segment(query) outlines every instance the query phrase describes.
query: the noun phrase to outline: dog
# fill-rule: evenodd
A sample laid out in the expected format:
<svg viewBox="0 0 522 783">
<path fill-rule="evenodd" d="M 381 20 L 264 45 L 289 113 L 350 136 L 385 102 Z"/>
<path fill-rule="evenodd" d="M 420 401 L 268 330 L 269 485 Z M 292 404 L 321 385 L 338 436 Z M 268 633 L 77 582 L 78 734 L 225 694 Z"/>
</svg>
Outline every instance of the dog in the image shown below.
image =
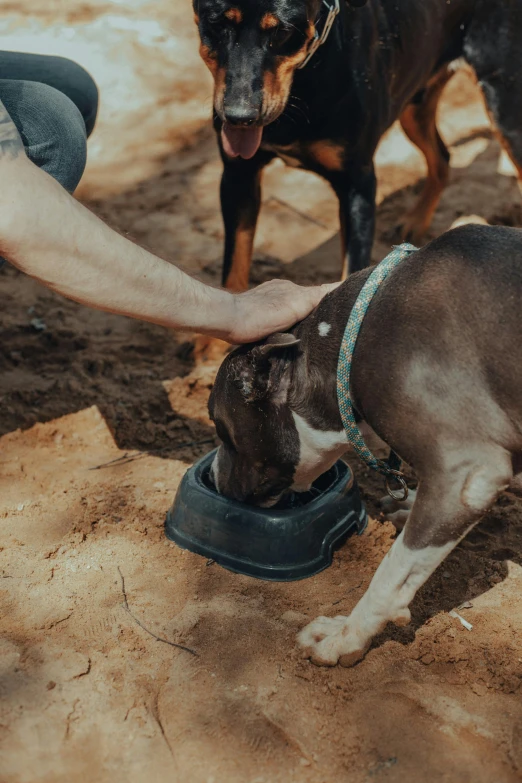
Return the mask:
<svg viewBox="0 0 522 783">
<path fill-rule="evenodd" d="M 418 589 L 507 487 L 522 481 L 522 384 L 522 229 L 469 225 L 449 231 L 403 260 L 380 286 L 365 315 L 353 357 L 350 386 L 352 401 L 366 438 L 372 432 L 415 470 L 419 485 L 406 504 L 388 507 L 399 528 L 406 523 L 374 575 L 371 585 L 348 617 L 318 618 L 302 630 L 297 640 L 305 655 L 321 665 L 351 665 L 363 657 L 375 635 L 390 621 L 403 625 L 410 620 L 409 605 Z M 259 343 L 237 349 L 222 362 L 208 403 L 221 443 L 211 469 L 217 491 L 234 499 L 264 507 L 274 506 L 286 491 L 304 491 L 349 448 L 338 408 L 336 378 L 340 348 L 348 316 L 372 268 L 351 275 L 346 282 L 325 297 L 316 310 L 288 333 L 274 335 Z"/>
<path fill-rule="evenodd" d="M 449 175 L 449 153 L 436 128 L 437 105 L 442 92 L 455 70 L 453 64 L 462 57 L 479 79 L 492 121 L 521 178 L 522 173 L 522 0 L 312 0 L 192 0 L 201 41 L 200 53 L 214 78 L 214 123 L 224 167 L 221 183 L 221 204 L 225 235 L 222 283 L 232 292 L 247 289 L 255 231 L 261 200 L 261 176 L 264 167 L 277 156 L 288 164 L 314 172 L 328 180 L 338 198 L 343 249 L 343 274 L 360 270 L 369 264 L 374 233 L 376 182 L 372 158 L 383 133 L 399 118 L 405 133 L 426 157 L 427 177 L 420 198 L 401 226 L 403 237 L 417 244 L 428 228 Z M 339 14 L 333 18 L 337 2 Z"/>
</svg>

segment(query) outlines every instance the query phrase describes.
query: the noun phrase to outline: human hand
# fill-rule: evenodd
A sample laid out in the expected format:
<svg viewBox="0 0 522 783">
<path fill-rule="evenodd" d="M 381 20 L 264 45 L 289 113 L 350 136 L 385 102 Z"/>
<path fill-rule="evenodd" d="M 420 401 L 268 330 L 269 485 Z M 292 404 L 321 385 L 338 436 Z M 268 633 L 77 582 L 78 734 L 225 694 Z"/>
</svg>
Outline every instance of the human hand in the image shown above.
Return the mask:
<svg viewBox="0 0 522 783">
<path fill-rule="evenodd" d="M 290 281 L 276 279 L 262 284 L 246 292 L 234 295 L 233 300 L 234 309 L 230 329 L 222 338 L 233 344 L 253 342 L 275 332 L 286 330 L 307 316 L 319 303 L 324 296 L 337 288 L 340 283 L 323 284 L 319 286 L 307 287 L 300 286 Z"/>
</svg>

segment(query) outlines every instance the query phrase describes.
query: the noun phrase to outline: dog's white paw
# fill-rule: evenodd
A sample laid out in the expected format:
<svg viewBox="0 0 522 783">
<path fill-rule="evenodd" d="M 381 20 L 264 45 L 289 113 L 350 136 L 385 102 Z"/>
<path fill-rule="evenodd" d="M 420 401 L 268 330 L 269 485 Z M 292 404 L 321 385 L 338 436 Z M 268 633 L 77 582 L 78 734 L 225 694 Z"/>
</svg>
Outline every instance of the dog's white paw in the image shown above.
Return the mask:
<svg viewBox="0 0 522 783">
<path fill-rule="evenodd" d="M 379 503 L 382 510 L 387 519 L 393 524 L 398 531 L 402 530 L 407 521 L 415 500 L 416 494 L 416 490 L 409 490 L 408 498 L 404 501 L 397 501 L 387 495 L 380 499 Z"/>
<path fill-rule="evenodd" d="M 409 518 L 410 512 L 406 510 L 399 510 L 397 511 L 386 515 L 387 520 L 391 522 L 394 526 L 398 532 L 401 532 Z"/>
<path fill-rule="evenodd" d="M 323 666 L 334 666 L 338 663 L 344 666 L 351 666 L 363 658 L 369 646 L 369 642 L 362 642 L 358 635 L 352 627 L 348 618 L 344 616 L 338 616 L 333 618 L 323 617 L 317 618 L 308 625 L 298 634 L 297 642 L 302 651 L 303 657 L 311 659 L 312 663 Z"/>
</svg>

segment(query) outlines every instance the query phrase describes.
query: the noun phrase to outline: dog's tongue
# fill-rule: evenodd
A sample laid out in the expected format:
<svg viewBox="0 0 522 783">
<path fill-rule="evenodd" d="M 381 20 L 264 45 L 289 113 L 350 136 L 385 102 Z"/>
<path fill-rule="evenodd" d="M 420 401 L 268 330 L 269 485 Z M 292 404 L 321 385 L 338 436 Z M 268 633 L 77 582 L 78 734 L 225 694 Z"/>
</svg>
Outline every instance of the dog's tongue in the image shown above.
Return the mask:
<svg viewBox="0 0 522 783">
<path fill-rule="evenodd" d="M 262 135 L 262 127 L 249 127 L 243 128 L 231 126 L 225 122 L 222 129 L 222 141 L 225 154 L 230 157 L 241 157 L 245 159 L 249 159 L 253 157 L 257 151 L 261 143 Z"/>
</svg>

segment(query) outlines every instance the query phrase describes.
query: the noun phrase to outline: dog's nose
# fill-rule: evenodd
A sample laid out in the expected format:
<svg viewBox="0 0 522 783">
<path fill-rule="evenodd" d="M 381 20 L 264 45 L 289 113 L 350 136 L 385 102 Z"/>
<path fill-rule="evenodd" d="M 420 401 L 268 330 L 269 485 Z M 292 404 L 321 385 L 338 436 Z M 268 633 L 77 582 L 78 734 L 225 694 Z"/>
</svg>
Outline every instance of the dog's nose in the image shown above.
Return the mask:
<svg viewBox="0 0 522 783">
<path fill-rule="evenodd" d="M 225 107 L 224 112 L 224 118 L 227 123 L 233 126 L 240 127 L 247 127 L 253 125 L 258 119 L 258 111 L 251 107 L 238 105 L 236 106 Z"/>
</svg>

